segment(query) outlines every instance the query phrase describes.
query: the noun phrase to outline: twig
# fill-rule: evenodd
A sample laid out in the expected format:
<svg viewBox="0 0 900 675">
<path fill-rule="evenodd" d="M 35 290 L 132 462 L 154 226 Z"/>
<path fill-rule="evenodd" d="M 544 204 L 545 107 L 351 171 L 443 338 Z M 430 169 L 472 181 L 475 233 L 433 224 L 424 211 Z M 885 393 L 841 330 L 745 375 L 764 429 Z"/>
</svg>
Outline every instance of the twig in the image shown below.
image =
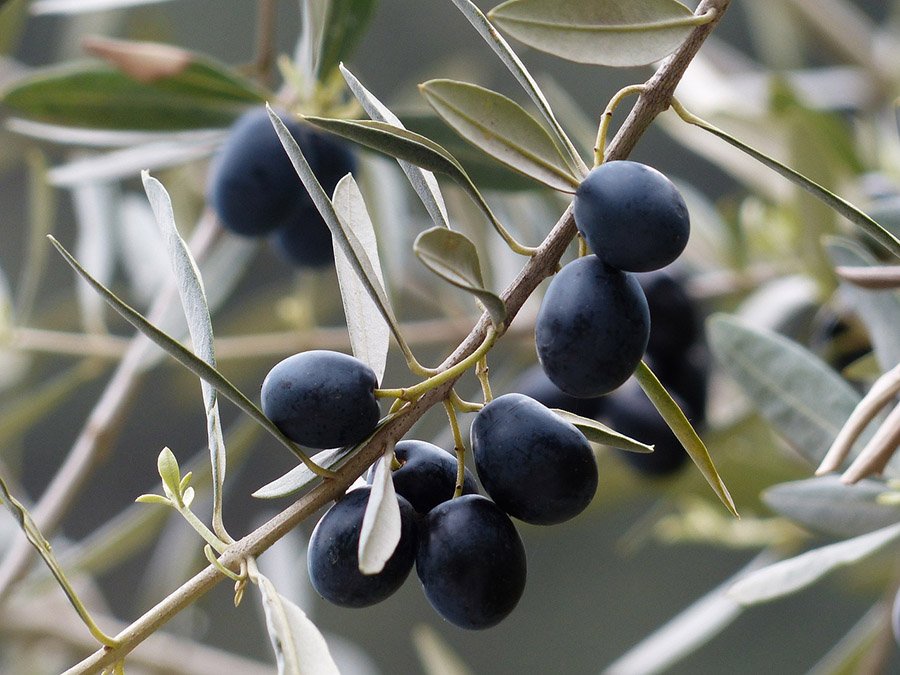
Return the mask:
<svg viewBox="0 0 900 675">
<path fill-rule="evenodd" d="M 396 443 L 428 409 L 440 403 L 449 395 L 456 380 L 449 380 L 427 392 L 374 434 L 369 443 L 352 456 L 338 471 L 336 478 L 321 483 L 267 523 L 228 548 L 219 559 L 222 564 L 234 570 L 246 556 L 257 556 L 299 523 L 340 494 L 380 456 L 389 443 Z M 713 11 L 717 14 L 712 21 L 696 28 L 682 46 L 664 62 L 648 82 L 636 105 L 609 146 L 606 155 L 607 159 L 624 159 L 656 116 L 668 107 L 676 85 L 687 67 L 730 3 L 730 0 L 703 0 L 697 10 L 698 14 Z M 211 589 L 225 577 L 209 565 L 115 637 L 121 646 L 110 650 L 99 650 L 69 670 L 65 675 L 91 673 L 118 661 L 172 617 Z M 521 308 L 543 279 L 553 274 L 562 255 L 574 237 L 577 230 L 569 207 L 502 296 L 507 308 L 507 318 L 497 329 L 498 334 L 504 334 Z M 484 341 L 491 323 L 489 315 L 484 313 L 469 334 L 441 365 L 439 370 L 447 370 L 474 353 Z"/>
<path fill-rule="evenodd" d="M 841 477 L 842 483 L 853 484 L 868 476 L 881 473 L 900 444 L 900 404 L 897 404 L 873 436 L 850 466 Z"/>
<path fill-rule="evenodd" d="M 869 267 L 839 266 L 835 268 L 836 274 L 842 279 L 862 288 L 881 290 L 900 288 L 900 264 L 891 266 Z"/>
</svg>

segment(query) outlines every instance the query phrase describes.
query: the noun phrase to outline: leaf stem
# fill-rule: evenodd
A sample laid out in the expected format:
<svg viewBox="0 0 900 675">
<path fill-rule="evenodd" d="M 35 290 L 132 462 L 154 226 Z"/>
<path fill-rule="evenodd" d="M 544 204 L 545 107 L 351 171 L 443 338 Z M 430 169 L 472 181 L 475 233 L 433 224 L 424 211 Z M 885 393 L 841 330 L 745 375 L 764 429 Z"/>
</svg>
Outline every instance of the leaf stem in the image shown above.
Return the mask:
<svg viewBox="0 0 900 675">
<path fill-rule="evenodd" d="M 492 326 L 487 332 L 480 346 L 471 354 L 458 363 L 418 384 L 403 390 L 402 398 L 408 401 L 416 400 L 426 392 L 446 383 L 454 381 L 479 361 L 492 348 L 498 337 L 496 329 Z"/>
<path fill-rule="evenodd" d="M 594 167 L 598 166 L 604 162 L 604 156 L 608 131 L 613 115 L 615 110 L 625 97 L 642 93 L 645 87 L 644 83 L 636 85 L 630 85 L 621 89 L 611 98 L 602 115 L 594 148 Z"/>
<path fill-rule="evenodd" d="M 447 414 L 454 442 L 454 449 L 457 460 L 457 471 L 456 482 L 454 490 L 453 498 L 457 498 L 461 496 L 464 488 L 465 474 L 465 444 L 460 429 L 455 409 L 450 397 L 444 399 L 443 405 Z"/>
</svg>

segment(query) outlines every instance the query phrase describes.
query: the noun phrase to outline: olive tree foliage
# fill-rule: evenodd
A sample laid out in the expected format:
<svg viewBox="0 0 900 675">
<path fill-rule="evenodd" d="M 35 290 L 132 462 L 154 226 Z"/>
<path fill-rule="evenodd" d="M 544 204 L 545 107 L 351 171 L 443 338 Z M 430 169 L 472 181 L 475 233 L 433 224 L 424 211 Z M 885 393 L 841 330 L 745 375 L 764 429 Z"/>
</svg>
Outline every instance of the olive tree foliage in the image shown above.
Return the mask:
<svg viewBox="0 0 900 675">
<path fill-rule="evenodd" d="M 462 24 L 508 77 L 512 98 L 474 82 L 437 78 L 418 84 L 422 107 L 393 109 L 354 72 L 358 46 L 379 6 L 372 0 L 306 0 L 298 6 L 300 33 L 291 54 L 274 54 L 276 2 L 258 1 L 257 60 L 239 67 L 175 45 L 99 36 L 82 41 L 89 58 L 28 70 L 16 61 L 16 39 L 31 16 L 54 14 L 73 24 L 94 12 L 113 9 L 123 18 L 149 0 L 8 0 L 0 6 L 4 111 L 30 178 L 22 250 L 1 253 L 22 263 L 19 280 L 1 279 L 0 498 L 10 515 L 0 526 L 0 659 L 7 670 L 33 656 L 32 640 L 54 645 L 52 668 L 86 672 L 266 672 L 265 664 L 177 636 L 165 626 L 223 581 L 234 584 L 235 613 L 258 603 L 280 673 L 337 673 L 333 651 L 282 574 L 264 574 L 267 552 L 379 463 L 360 548 L 359 569 L 380 569 L 398 539 L 399 520 L 386 499 L 393 445 L 413 429 L 428 429 L 426 412 L 448 413 L 438 434 L 467 457 L 457 420 L 478 407 L 460 396 L 473 390 L 487 401 L 534 359 L 532 298 L 582 244 L 570 208 L 572 195 L 592 165 L 628 158 L 653 126 L 704 159 L 732 183 L 726 196 L 704 194 L 704 185 L 680 185 L 691 213 L 693 235 L 681 262 L 690 295 L 710 313 L 705 328 L 712 368 L 709 423 L 698 433 L 645 361 L 633 375 L 694 462 L 686 472 L 649 488 L 662 503 L 640 527 L 671 546 L 694 541 L 757 552 L 745 568 L 710 592 L 614 662 L 597 661 L 608 673 L 657 672 L 700 648 L 751 606 L 798 592 L 840 567 L 862 564 L 875 571 L 884 596 L 816 666 L 824 673 L 887 663 L 892 646 L 883 639 L 898 579 L 888 555 L 900 540 L 896 451 L 900 437 L 900 240 L 900 146 L 896 118 L 898 33 L 847 1 L 767 3 L 704 0 L 692 8 L 673 0 L 509 0 L 485 13 L 469 0 L 451 0 Z M 224 232 L 205 202 L 204 173 L 232 123 L 246 111 L 265 106 L 286 154 L 333 238 L 335 270 L 297 273 L 297 280 L 251 298 L 267 304 L 264 329 L 214 332 L 213 317 L 225 316 L 260 266 L 260 243 Z M 377 372 L 387 411 L 366 441 L 315 453 L 291 441 L 258 409 L 258 390 L 242 390 L 225 374 L 254 359 L 274 360 L 311 347 L 351 352 Z M 183 448 L 138 448 L 117 433 L 126 418 L 154 414 L 141 406 L 143 379 L 175 361 L 199 380 L 208 441 L 193 457 Z M 157 556 L 178 558 L 161 534 L 171 513 L 196 533 L 183 557 L 203 562 L 199 573 L 172 562 L 166 569 L 183 573 L 144 614 L 124 622 L 109 615 L 97 597 L 96 578 L 158 543 Z M 114 455 L 139 452 L 156 456 L 156 472 L 134 488 L 135 505 L 102 516 L 106 523 L 78 541 L 59 532 L 90 479 Z M 10 451 L 92 382 L 100 393 L 43 490 L 30 495 L 21 482 L 29 460 Z M 534 76 L 517 53 L 527 48 L 600 69 L 629 67 L 642 79 L 585 112 L 559 84 Z M 237 531 L 226 507 L 233 473 L 253 466 L 259 432 L 296 466 L 260 480 L 252 495 L 281 509 L 252 530 Z M 645 489 L 614 460 L 612 447 L 644 453 L 648 445 L 593 420 L 567 415 L 594 445 L 602 469 L 595 509 L 600 512 Z M 353 144 L 362 168 L 326 191 L 284 123 L 288 116 Z M 468 672 L 433 630 L 421 628 L 413 638 L 427 672 Z M 737 58 L 715 33 L 723 18 L 741 15 L 768 64 Z M 65 328 L 43 302 L 46 279 L 68 264 L 79 282 L 63 289 Z M 77 227 L 73 244 L 58 229 L 52 205 L 56 190 L 71 193 Z M 829 45 L 827 65 L 807 66 L 804 39 Z M 327 303 L 343 306 L 345 326 L 326 325 Z M 171 429 L 196 421 L 186 413 L 163 420 Z M 233 426 L 223 424 L 220 402 L 240 414 Z M 43 360 L 62 370 L 48 378 Z"/>
</svg>

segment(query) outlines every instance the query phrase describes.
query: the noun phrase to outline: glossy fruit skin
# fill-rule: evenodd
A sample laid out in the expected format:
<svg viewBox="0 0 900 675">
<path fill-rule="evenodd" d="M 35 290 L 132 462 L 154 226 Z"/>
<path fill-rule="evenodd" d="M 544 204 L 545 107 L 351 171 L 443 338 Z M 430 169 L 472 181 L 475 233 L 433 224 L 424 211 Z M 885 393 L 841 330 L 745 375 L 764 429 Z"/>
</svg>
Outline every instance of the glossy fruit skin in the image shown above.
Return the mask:
<svg viewBox="0 0 900 675">
<path fill-rule="evenodd" d="M 591 446 L 581 432 L 536 401 L 524 395 L 512 393 L 501 396 L 488 403 L 475 417 L 470 430 L 472 450 L 479 478 L 486 492 L 500 508 L 511 516 L 532 524 L 548 525 L 563 522 L 582 512 L 592 500 L 597 488 L 598 472 Z"/>
<path fill-rule="evenodd" d="M 328 601 L 343 607 L 365 607 L 380 602 L 399 589 L 409 575 L 415 560 L 418 537 L 415 511 L 405 499 L 398 497 L 401 516 L 401 538 L 395 551 L 380 573 L 365 576 L 358 567 L 358 548 L 362 522 L 371 488 L 361 487 L 350 491 L 325 513 L 314 529 L 308 545 L 307 565 L 310 581 L 317 592 Z"/>
<path fill-rule="evenodd" d="M 395 457 L 403 464 L 400 468 L 393 471 L 392 476 L 395 491 L 409 501 L 418 513 L 425 514 L 439 504 L 452 498 L 455 489 L 458 463 L 455 456 L 435 445 L 421 440 L 402 440 L 395 445 Z M 478 487 L 474 475 L 466 468 L 462 494 L 478 494 Z M 371 484 L 374 473 L 374 466 L 367 474 L 367 481 Z"/>
<path fill-rule="evenodd" d="M 690 231 L 689 215 L 684 200 L 670 180 L 657 170 L 637 162 L 623 160 L 607 162 L 593 169 L 577 188 L 573 203 L 573 213 L 576 224 L 592 251 L 610 265 L 630 272 L 644 272 L 658 269 L 674 261 L 686 247 Z"/>
<path fill-rule="evenodd" d="M 601 397 L 593 398 L 576 398 L 567 394 L 549 379 L 540 364 L 535 364 L 527 369 L 511 386 L 511 391 L 529 396 L 548 408 L 554 408 L 564 410 L 583 417 L 594 418 L 602 413 L 605 399 Z"/>
<path fill-rule="evenodd" d="M 212 163 L 208 185 L 209 202 L 218 215 L 223 227 L 242 236 L 262 236 L 274 230 L 294 212 L 299 202 L 309 200 L 264 108 L 255 108 L 240 117 L 232 127 L 226 140 Z M 282 118 L 294 138 L 302 148 L 308 144 L 310 132 L 288 115 L 282 114 Z"/>
<path fill-rule="evenodd" d="M 290 439 L 302 445 L 315 449 L 334 448 L 359 443 L 372 433 L 380 418 L 380 410 L 374 393 L 377 383 L 375 373 L 363 362 L 349 355 L 325 350 L 313 350 L 293 355 L 276 364 L 269 372 L 261 386 L 261 401 L 263 413 Z"/>
<path fill-rule="evenodd" d="M 319 267 L 332 264 L 334 258 L 331 232 L 313 202 L 300 186 L 304 199 L 299 201 L 293 213 L 270 235 L 270 242 L 278 255 L 287 262 L 298 267 Z M 346 174 L 355 172 L 357 168 L 356 158 L 346 144 L 316 131 L 307 131 L 306 144 L 302 149 L 318 180 L 330 199 L 337 184 Z"/>
<path fill-rule="evenodd" d="M 538 357 L 545 373 L 563 392 L 578 398 L 596 397 L 609 393 L 627 380 L 643 356 L 650 334 L 650 318 L 646 299 L 634 275 L 609 267 L 596 257 L 588 255 L 568 263 L 554 277 L 548 287 L 536 320 L 535 341 Z"/>
<path fill-rule="evenodd" d="M 608 402 L 605 418 L 609 425 L 617 431 L 638 440 L 655 446 L 653 453 L 637 453 L 622 450 L 618 453 L 626 462 L 640 473 L 649 477 L 662 477 L 675 474 L 686 464 L 689 458 L 683 447 L 649 399 L 634 380 L 630 381 L 608 396 Z M 690 420 L 694 416 L 693 411 L 674 392 L 670 392 Z"/>
<path fill-rule="evenodd" d="M 444 618 L 458 627 L 469 629 L 484 629 L 495 625 L 511 613 L 524 592 L 527 570 L 524 546 L 510 518 L 488 499 L 479 495 L 466 495 L 438 505 L 428 513 L 421 525 L 416 570 L 426 596 L 433 608 Z"/>
</svg>

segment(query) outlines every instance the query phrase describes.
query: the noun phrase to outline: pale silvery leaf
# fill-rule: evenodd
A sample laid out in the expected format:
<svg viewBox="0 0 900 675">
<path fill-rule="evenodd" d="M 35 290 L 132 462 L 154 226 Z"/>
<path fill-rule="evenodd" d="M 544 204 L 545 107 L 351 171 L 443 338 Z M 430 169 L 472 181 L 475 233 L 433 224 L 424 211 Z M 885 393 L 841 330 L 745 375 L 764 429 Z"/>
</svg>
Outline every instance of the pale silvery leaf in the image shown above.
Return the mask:
<svg viewBox="0 0 900 675">
<path fill-rule="evenodd" d="M 298 492 L 318 478 L 306 465 L 300 464 L 291 470 L 252 493 L 253 497 L 263 499 L 271 499 L 289 496 Z M 334 470 L 342 460 L 348 456 L 353 447 L 349 446 L 344 448 L 326 449 L 312 456 L 312 460 L 321 467 Z"/>
<path fill-rule="evenodd" d="M 142 170 L 152 170 L 174 166 L 204 158 L 211 155 L 224 137 L 225 131 L 203 131 L 180 134 L 169 140 L 161 140 L 91 156 L 80 158 L 54 168 L 48 172 L 48 180 L 54 186 L 67 187 L 87 182 L 119 180 L 136 176 Z"/>
<path fill-rule="evenodd" d="M 381 572 L 389 558 L 393 555 L 401 536 L 401 515 L 392 480 L 391 463 L 393 456 L 393 447 L 389 446 L 382 457 L 377 462 L 372 483 L 372 487 L 365 511 L 359 539 L 359 569 L 364 574 L 376 574 Z"/>
<path fill-rule="evenodd" d="M 413 642 L 417 653 L 426 675 L 472 675 L 472 671 L 468 668 L 458 654 L 451 649 L 435 630 L 425 624 L 420 624 L 413 629 Z"/>
<path fill-rule="evenodd" d="M 112 247 L 114 210 L 117 197 L 116 190 L 113 186 L 103 183 L 87 183 L 76 186 L 72 192 L 78 229 L 78 239 L 75 250 L 77 256 L 91 272 L 93 276 L 105 285 L 109 285 L 114 271 L 114 259 Z M 103 301 L 83 283 L 78 283 L 78 299 L 84 325 L 88 332 L 106 332 Z"/>
<path fill-rule="evenodd" d="M 164 286 L 169 274 L 168 256 L 153 214 L 146 199 L 136 194 L 125 194 L 119 202 L 119 227 L 117 233 L 117 242 L 124 272 L 129 279 L 131 292 L 142 304 L 147 305 L 156 297 Z"/>
<path fill-rule="evenodd" d="M 92 12 L 101 12 L 109 10 L 126 8 L 152 4 L 158 4 L 170 0 L 35 0 L 30 7 L 30 12 L 35 15 L 60 14 L 78 14 Z"/>
<path fill-rule="evenodd" d="M 400 166 L 437 227 L 449 227 L 449 219 L 445 203 L 437 181 L 433 173 L 403 160 L 397 160 Z M 399 118 L 359 82 L 357 78 L 341 64 L 339 68 L 350 89 L 371 119 L 388 123 L 400 128 L 404 128 Z"/>
<path fill-rule="evenodd" d="M 355 268 L 348 259 L 341 246 L 333 242 L 335 263 L 353 354 L 375 371 L 377 381 L 381 382 L 385 370 L 390 338 L 390 328 L 362 282 Z M 352 175 L 348 174 L 336 185 L 333 198 L 334 209 L 343 226 L 355 234 L 379 283 L 384 287 L 384 280 L 378 253 L 375 232 L 362 195 Z"/>
<path fill-rule="evenodd" d="M 195 353 L 198 357 L 214 368 L 215 362 L 213 331 L 203 283 L 199 271 L 187 245 L 178 233 L 170 198 L 162 184 L 144 171 L 142 175 L 143 183 L 171 260 L 180 297 L 187 321 Z M 213 473 L 214 522 L 220 527 L 222 497 L 221 493 L 226 467 L 226 456 L 218 405 L 216 389 L 205 381 L 200 381 L 207 421 L 209 446 Z"/>
<path fill-rule="evenodd" d="M 124 148 L 145 143 L 170 139 L 177 140 L 179 133 L 130 130 L 98 129 L 74 127 L 52 124 L 14 117 L 5 122 L 7 129 L 18 134 L 58 144 L 76 146 L 80 148 L 91 147 L 105 148 L 112 147 Z"/>
<path fill-rule="evenodd" d="M 900 524 L 896 524 L 856 537 L 808 551 L 798 556 L 778 562 L 748 575 L 736 583 L 729 589 L 728 594 L 741 604 L 750 605 L 768 601 L 798 591 L 813 583 L 834 569 L 855 563 L 875 553 L 880 549 L 900 538 Z"/>
<path fill-rule="evenodd" d="M 726 590 L 738 579 L 757 569 L 772 562 L 773 558 L 771 553 L 764 551 L 735 575 L 699 599 L 617 659 L 603 671 L 603 675 L 628 675 L 634 673 L 649 675 L 664 671 L 720 633 L 738 617 L 744 608 L 726 594 Z"/>
<path fill-rule="evenodd" d="M 30 364 L 31 360 L 28 355 L 17 349 L 10 349 L 0 346 L 0 391 L 16 384 L 25 374 Z M 5 344 L 13 327 L 13 302 L 8 280 L 2 268 L 0 268 L 0 345 Z"/>
<path fill-rule="evenodd" d="M 318 629 L 299 607 L 280 595 L 268 578 L 258 573 L 256 581 L 261 593 L 269 635 L 275 654 L 279 675 L 339 675 L 338 669 L 329 651 L 328 646 Z"/>
</svg>

